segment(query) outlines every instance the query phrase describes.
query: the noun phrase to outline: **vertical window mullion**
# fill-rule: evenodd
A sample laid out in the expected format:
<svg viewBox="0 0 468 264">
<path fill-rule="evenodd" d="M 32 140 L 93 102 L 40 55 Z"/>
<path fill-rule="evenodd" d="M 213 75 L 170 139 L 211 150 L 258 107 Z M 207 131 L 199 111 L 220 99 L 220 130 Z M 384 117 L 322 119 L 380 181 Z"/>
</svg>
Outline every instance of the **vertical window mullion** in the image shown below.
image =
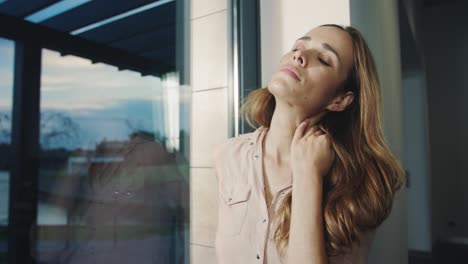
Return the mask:
<svg viewBox="0 0 468 264">
<path fill-rule="evenodd" d="M 253 131 L 238 111 L 240 106 L 251 91 L 260 88 L 261 82 L 260 47 L 260 5 L 258 0 L 230 0 L 229 5 L 229 59 L 228 57 L 229 65 L 229 107 L 228 115 L 229 125 L 229 131 L 228 136 L 231 137 L 241 134 Z"/>
<path fill-rule="evenodd" d="M 41 60 L 41 47 L 31 40 L 25 40 L 15 42 L 15 54 L 13 104 L 12 133 L 12 167 L 10 185 L 8 241 L 8 263 L 35 263 L 34 256 L 36 240 L 36 226 L 38 193 L 39 143 L 39 120 Z"/>
</svg>

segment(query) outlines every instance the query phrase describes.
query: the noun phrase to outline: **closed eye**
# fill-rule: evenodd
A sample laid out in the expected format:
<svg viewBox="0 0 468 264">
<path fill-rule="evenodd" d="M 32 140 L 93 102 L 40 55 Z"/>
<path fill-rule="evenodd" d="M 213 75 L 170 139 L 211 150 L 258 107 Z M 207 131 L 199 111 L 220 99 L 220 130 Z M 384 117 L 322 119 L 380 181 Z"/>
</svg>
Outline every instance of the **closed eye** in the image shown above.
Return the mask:
<svg viewBox="0 0 468 264">
<path fill-rule="evenodd" d="M 331 66 L 331 65 L 321 58 L 320 57 L 318 58 L 321 63 L 327 66 Z"/>
</svg>

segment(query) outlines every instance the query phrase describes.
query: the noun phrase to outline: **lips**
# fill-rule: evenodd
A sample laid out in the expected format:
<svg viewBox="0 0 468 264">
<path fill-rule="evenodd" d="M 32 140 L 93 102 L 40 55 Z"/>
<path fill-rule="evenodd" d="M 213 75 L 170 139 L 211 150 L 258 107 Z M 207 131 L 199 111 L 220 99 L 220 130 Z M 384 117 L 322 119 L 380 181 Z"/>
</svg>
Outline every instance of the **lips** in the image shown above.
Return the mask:
<svg viewBox="0 0 468 264">
<path fill-rule="evenodd" d="M 281 66 L 280 71 L 281 71 L 289 75 L 298 81 L 300 81 L 299 75 L 297 71 L 294 66 L 288 65 L 286 65 L 282 67 Z"/>
</svg>

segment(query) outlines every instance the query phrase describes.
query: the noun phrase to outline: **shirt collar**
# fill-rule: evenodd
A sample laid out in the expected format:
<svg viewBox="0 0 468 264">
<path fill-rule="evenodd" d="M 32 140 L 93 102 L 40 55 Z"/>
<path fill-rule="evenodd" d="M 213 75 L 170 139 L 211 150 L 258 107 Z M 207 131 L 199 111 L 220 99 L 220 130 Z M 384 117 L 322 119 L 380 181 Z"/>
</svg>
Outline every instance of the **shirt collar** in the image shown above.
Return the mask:
<svg viewBox="0 0 468 264">
<path fill-rule="evenodd" d="M 263 126 L 260 126 L 255 130 L 250 138 L 250 142 L 252 142 L 256 145 L 260 147 L 261 147 L 261 144 L 264 137 L 265 133 L 268 128 Z M 259 151 L 261 150 L 259 149 L 258 149 Z"/>
</svg>

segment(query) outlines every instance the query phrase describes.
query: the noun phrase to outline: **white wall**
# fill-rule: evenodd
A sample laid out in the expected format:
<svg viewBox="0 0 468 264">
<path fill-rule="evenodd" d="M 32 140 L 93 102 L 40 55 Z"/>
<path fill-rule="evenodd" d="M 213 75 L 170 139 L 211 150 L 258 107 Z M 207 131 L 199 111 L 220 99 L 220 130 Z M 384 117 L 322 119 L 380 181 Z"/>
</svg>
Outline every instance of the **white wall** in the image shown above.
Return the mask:
<svg viewBox="0 0 468 264">
<path fill-rule="evenodd" d="M 266 85 L 271 75 L 276 68 L 283 53 L 290 49 L 295 39 L 301 36 L 310 29 L 321 24 L 330 23 L 349 25 L 350 23 L 363 31 L 376 58 L 383 86 L 384 128 L 386 137 L 392 150 L 398 157 L 402 157 L 403 152 L 402 107 L 398 28 L 396 1 L 354 1 L 334 0 L 330 1 L 308 0 L 294 0 L 290 1 L 272 0 L 261 0 L 261 7 L 262 85 Z M 369 263 L 407 263 L 406 191 L 402 191 L 395 202 L 394 208 L 390 216 L 378 230 L 369 258 Z"/>
<path fill-rule="evenodd" d="M 456 1 L 425 8 L 423 15 L 423 44 L 425 48 L 427 82 L 428 88 L 429 118 L 431 155 L 433 240 L 438 238 L 461 237 L 468 238 L 468 196 L 465 192 L 468 188 L 468 138 L 468 111 L 466 107 L 466 102 L 468 98 L 468 48 L 468 36 L 466 27 L 468 20 L 466 13 L 468 6 L 468 1 Z M 449 228 L 448 223 L 451 219 L 457 225 L 453 228 Z"/>
<path fill-rule="evenodd" d="M 227 87 L 228 33 L 227 0 L 190 0 L 191 4 L 191 56 L 190 75 L 192 90 L 191 119 L 190 153 L 190 255 L 192 264 L 215 264 L 214 240 L 217 223 L 217 184 L 212 165 L 212 156 L 213 146 L 227 140 L 228 131 L 227 100 Z"/>
</svg>

